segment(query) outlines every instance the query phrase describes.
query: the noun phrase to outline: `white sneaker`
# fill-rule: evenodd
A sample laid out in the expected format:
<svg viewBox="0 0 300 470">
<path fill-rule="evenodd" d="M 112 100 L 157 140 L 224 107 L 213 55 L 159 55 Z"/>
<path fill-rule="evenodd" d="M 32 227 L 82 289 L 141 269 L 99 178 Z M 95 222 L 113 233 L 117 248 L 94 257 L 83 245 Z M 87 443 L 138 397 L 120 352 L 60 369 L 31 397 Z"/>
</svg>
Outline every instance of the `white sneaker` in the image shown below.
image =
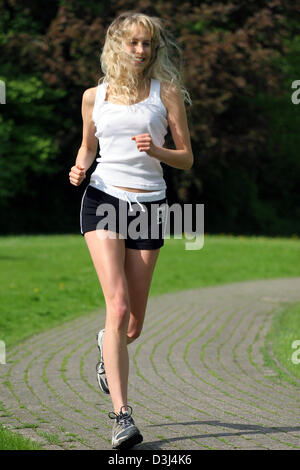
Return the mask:
<svg viewBox="0 0 300 470">
<path fill-rule="evenodd" d="M 96 337 L 97 343 L 98 348 L 100 352 L 100 362 L 97 363 L 96 368 L 96 372 L 98 384 L 101 391 L 107 394 L 110 394 L 107 381 L 105 373 L 103 357 L 103 338 L 105 330 L 104 329 L 100 331 Z"/>
<path fill-rule="evenodd" d="M 112 449 L 129 449 L 143 441 L 143 437 L 140 432 L 138 428 L 137 428 L 131 415 L 132 413 L 132 408 L 129 406 L 126 407 L 130 409 L 130 413 L 128 412 L 122 412 L 122 406 L 119 414 L 112 412 L 109 413 L 109 417 L 115 420 L 113 427 L 112 434 Z"/>
</svg>

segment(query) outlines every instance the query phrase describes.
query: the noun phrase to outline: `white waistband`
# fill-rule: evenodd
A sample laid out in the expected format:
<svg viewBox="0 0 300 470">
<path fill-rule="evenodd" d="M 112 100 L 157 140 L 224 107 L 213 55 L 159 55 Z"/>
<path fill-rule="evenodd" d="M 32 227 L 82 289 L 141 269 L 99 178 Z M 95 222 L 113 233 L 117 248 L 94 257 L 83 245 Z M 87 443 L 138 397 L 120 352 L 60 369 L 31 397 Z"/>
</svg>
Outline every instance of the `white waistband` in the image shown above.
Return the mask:
<svg viewBox="0 0 300 470">
<path fill-rule="evenodd" d="M 105 183 L 104 181 L 97 178 L 97 180 L 90 181 L 90 186 L 103 191 L 106 193 L 128 202 L 130 206 L 130 211 L 132 211 L 131 202 L 137 202 L 144 212 L 144 209 L 140 202 L 147 202 L 160 200 L 166 197 L 166 189 L 156 191 L 142 192 L 135 192 L 127 191 Z"/>
</svg>

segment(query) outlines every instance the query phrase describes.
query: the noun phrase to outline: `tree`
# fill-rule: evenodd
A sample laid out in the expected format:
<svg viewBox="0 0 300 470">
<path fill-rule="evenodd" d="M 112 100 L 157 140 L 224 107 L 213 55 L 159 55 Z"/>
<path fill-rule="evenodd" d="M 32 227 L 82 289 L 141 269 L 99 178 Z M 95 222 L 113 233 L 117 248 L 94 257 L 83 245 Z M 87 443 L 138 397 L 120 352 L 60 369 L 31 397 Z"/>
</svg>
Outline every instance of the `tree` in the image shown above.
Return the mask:
<svg viewBox="0 0 300 470">
<path fill-rule="evenodd" d="M 290 43 L 296 34 L 300 7 L 292 1 L 217 1 L 151 1 L 146 0 L 130 1 L 121 0 L 107 1 L 59 0 L 50 3 L 51 7 L 43 8 L 47 2 L 7 0 L 0 3 L 3 13 L 0 20 L 1 69 L 8 64 L 1 76 L 10 80 L 17 77 L 14 87 L 20 90 L 23 98 L 14 91 L 13 107 L 6 109 L 1 136 L 5 141 L 2 159 L 15 152 L 15 137 L 11 138 L 13 129 L 22 128 L 22 134 L 27 136 L 27 141 L 36 143 L 26 151 L 26 157 L 18 152 L 8 174 L 23 166 L 30 169 L 29 162 L 34 161 L 36 195 L 46 179 L 40 177 L 46 172 L 49 185 L 55 180 L 55 193 L 50 195 L 56 202 L 56 211 L 63 192 L 66 205 L 73 201 L 74 191 L 64 186 L 69 168 L 74 162 L 80 141 L 82 124 L 80 113 L 81 99 L 84 89 L 95 85 L 102 74 L 99 60 L 107 26 L 121 11 L 134 10 L 161 17 L 181 45 L 183 53 L 181 60 L 184 77 L 194 104 L 187 109 L 195 158 L 195 164 L 190 172 L 182 172 L 164 165 L 165 176 L 169 183 L 169 200 L 178 199 L 184 202 L 203 201 L 211 208 L 206 214 L 206 227 L 217 230 L 227 215 L 229 227 L 260 230 L 262 218 L 241 224 L 241 199 L 231 197 L 230 188 L 234 185 L 244 191 L 244 199 L 260 200 L 261 192 L 258 186 L 264 184 L 258 176 L 265 167 L 264 155 L 268 153 L 270 131 L 267 126 L 269 117 L 262 107 L 262 95 L 274 99 L 283 95 L 282 82 L 287 73 L 282 66 L 282 60 L 288 52 Z M 30 119 L 24 101 L 27 92 L 31 96 L 32 108 Z M 32 95 L 33 88 L 44 90 L 38 103 Z M 5 194 L 13 196 L 8 176 L 2 186 L 8 188 Z M 31 191 L 30 176 L 22 189 L 26 194 Z M 173 145 L 169 134 L 166 145 Z M 14 192 L 15 197 L 20 198 L 21 192 Z M 30 138 L 39 135 L 40 141 Z M 41 106 L 49 106 L 40 113 Z"/>
</svg>

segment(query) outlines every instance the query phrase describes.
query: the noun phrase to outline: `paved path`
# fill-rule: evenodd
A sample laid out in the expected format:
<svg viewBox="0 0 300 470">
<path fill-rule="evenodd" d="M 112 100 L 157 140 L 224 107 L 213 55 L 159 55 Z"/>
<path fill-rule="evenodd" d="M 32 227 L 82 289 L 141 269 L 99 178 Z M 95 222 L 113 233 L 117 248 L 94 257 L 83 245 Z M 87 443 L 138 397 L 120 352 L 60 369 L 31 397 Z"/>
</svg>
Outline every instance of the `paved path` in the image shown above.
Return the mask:
<svg viewBox="0 0 300 470">
<path fill-rule="evenodd" d="M 208 449 L 300 449 L 300 402 L 299 389 L 288 382 L 270 381 L 271 370 L 265 367 L 260 349 L 271 324 L 274 313 L 285 308 L 288 303 L 300 301 L 300 278 L 291 278 L 237 283 L 186 291 L 150 298 L 143 332 L 140 338 L 130 346 L 129 404 L 133 407 L 135 420 L 144 435 L 144 442 L 135 449 L 171 449 L 175 450 Z M 110 397 L 98 391 L 95 373 L 95 365 L 98 359 L 95 335 L 103 327 L 105 311 L 101 310 L 72 321 L 43 334 L 36 335 L 9 352 L 6 365 L 0 365 L 0 400 L 11 414 L 0 411 L 0 422 L 9 428 L 19 427 L 18 432 L 44 443 L 44 449 L 111 449 L 111 421 L 106 413 L 112 410 Z M 48 440 L 41 434 L 47 432 Z"/>
</svg>

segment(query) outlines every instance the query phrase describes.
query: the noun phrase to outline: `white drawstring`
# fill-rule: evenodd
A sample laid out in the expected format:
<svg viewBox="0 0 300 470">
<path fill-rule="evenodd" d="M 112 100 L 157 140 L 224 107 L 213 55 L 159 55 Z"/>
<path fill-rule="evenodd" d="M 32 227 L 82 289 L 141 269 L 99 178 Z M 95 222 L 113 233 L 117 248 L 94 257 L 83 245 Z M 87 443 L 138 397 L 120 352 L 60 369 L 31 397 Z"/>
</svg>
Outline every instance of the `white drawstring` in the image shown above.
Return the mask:
<svg viewBox="0 0 300 470">
<path fill-rule="evenodd" d="M 130 200 L 129 199 L 126 193 L 125 194 L 126 199 L 129 204 L 130 208 L 129 212 L 130 210 L 130 212 L 133 211 Z"/>
<path fill-rule="evenodd" d="M 127 194 L 125 192 L 125 195 L 126 199 L 129 204 L 130 207 L 129 212 L 132 212 L 133 210 L 131 203 L 131 201 L 129 199 Z M 135 197 L 136 202 L 138 203 L 142 210 L 142 212 L 145 212 L 145 208 L 144 207 L 137 199 L 137 194 Z"/>
<path fill-rule="evenodd" d="M 142 210 L 142 212 L 145 212 L 144 206 L 137 200 L 137 194 L 135 197 L 137 203 L 138 203 Z"/>
</svg>

